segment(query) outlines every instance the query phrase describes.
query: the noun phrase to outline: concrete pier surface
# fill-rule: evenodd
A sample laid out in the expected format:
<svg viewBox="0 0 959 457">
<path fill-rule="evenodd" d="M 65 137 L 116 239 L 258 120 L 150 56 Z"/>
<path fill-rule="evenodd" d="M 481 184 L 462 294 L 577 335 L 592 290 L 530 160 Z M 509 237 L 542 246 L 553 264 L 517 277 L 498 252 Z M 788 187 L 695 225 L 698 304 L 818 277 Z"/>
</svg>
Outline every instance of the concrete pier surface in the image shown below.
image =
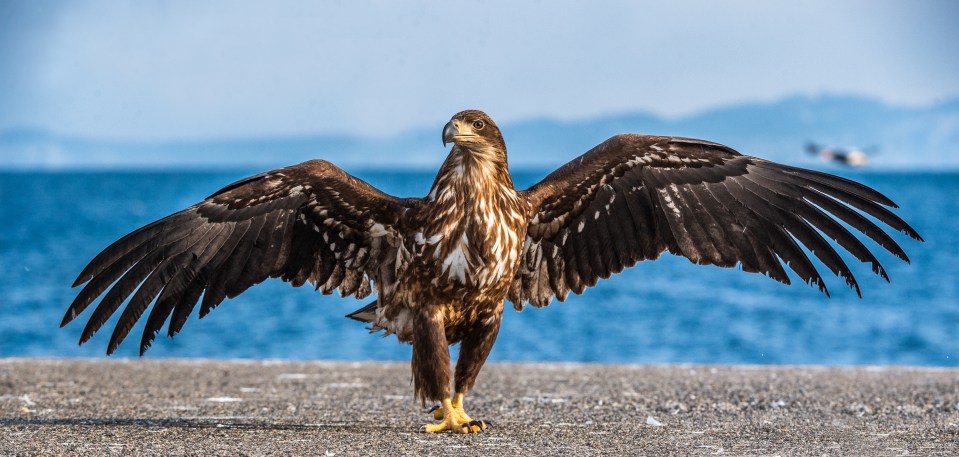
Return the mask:
<svg viewBox="0 0 959 457">
<path fill-rule="evenodd" d="M 417 429 L 432 418 L 412 398 L 408 363 L 295 362 L 291 361 L 0 359 L 0 455 L 563 455 L 959 455 L 959 369 L 896 367 L 843 367 L 549 364 L 488 364 L 482 373 L 476 389 L 467 398 L 466 409 L 474 418 L 492 421 L 493 428 L 478 435 L 424 434 Z"/>
</svg>

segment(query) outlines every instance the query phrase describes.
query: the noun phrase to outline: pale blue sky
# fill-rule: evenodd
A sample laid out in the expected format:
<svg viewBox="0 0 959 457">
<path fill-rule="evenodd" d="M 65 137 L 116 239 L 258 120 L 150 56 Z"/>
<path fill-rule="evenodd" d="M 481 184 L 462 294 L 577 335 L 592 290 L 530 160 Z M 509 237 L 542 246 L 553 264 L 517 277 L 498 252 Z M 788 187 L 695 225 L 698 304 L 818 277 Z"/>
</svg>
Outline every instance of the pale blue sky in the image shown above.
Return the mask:
<svg viewBox="0 0 959 457">
<path fill-rule="evenodd" d="M 483 108 L 501 123 L 534 117 L 583 118 L 601 114 L 641 111 L 676 117 L 732 102 L 771 100 L 795 94 L 841 93 L 873 96 L 894 104 L 922 105 L 959 96 L 959 1 L 747 1 L 639 2 L 483 1 L 459 2 L 315 1 L 311 2 L 183 1 L 5 1 L 0 3 L 0 129 L 33 128 L 103 139 L 152 140 L 266 136 L 339 132 L 384 135 L 422 126 L 439 126 L 455 112 L 467 108 Z"/>
</svg>

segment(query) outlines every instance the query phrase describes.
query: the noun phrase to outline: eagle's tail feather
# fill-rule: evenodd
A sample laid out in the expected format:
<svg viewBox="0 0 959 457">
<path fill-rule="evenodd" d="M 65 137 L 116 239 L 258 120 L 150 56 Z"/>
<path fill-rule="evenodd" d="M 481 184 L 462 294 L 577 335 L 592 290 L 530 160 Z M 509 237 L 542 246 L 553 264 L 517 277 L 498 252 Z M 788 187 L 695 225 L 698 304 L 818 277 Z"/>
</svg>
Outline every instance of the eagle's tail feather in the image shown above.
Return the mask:
<svg viewBox="0 0 959 457">
<path fill-rule="evenodd" d="M 372 324 L 367 328 L 372 334 L 381 331 L 385 331 L 383 335 L 384 337 L 393 334 L 393 331 L 375 324 L 377 318 L 376 316 L 376 312 L 378 301 L 373 301 L 367 305 L 345 316 L 345 317 L 365 323 Z"/>
<path fill-rule="evenodd" d="M 351 313 L 346 315 L 345 317 L 362 322 L 367 323 L 373 323 L 376 319 L 376 310 L 378 301 L 374 300 L 374 301 L 363 307 Z"/>
</svg>

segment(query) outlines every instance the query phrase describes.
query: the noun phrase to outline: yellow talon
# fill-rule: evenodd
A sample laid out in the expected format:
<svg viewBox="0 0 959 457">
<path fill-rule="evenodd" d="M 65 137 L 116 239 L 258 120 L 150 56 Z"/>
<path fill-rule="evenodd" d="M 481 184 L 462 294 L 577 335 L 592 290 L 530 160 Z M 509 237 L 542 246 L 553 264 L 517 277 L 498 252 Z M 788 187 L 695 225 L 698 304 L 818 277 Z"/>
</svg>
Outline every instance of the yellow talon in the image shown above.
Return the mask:
<svg viewBox="0 0 959 457">
<path fill-rule="evenodd" d="M 463 394 L 456 394 L 452 400 L 448 398 L 443 400 L 442 405 L 433 411 L 433 417 L 441 422 L 427 425 L 422 429 L 428 433 L 434 433 L 446 431 L 450 431 L 454 433 L 474 433 L 486 430 L 489 425 L 484 421 L 476 421 L 466 414 L 462 406 Z"/>
<path fill-rule="evenodd" d="M 468 417 L 465 412 L 463 406 L 463 402 L 464 394 L 460 393 L 456 393 L 450 402 L 452 408 L 457 410 L 465 416 Z M 446 408 L 442 405 L 438 405 L 431 410 L 433 413 L 434 419 L 439 420 L 443 420 L 446 415 Z"/>
</svg>

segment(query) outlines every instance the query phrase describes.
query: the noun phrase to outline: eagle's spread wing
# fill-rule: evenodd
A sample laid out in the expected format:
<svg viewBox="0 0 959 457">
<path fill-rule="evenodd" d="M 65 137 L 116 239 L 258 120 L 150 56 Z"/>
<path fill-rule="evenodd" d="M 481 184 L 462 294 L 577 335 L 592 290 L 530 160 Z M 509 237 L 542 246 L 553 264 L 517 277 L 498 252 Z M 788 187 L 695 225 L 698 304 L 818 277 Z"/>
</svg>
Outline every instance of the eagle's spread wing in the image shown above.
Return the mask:
<svg viewBox="0 0 959 457">
<path fill-rule="evenodd" d="M 393 231 L 405 209 L 416 201 L 393 198 L 325 161 L 312 161 L 254 176 L 231 184 L 198 204 L 139 229 L 112 244 L 92 260 L 73 285 L 87 283 L 67 311 L 61 326 L 71 321 L 113 283 L 93 313 L 82 334 L 81 343 L 87 341 L 132 293 L 133 295 L 119 319 L 107 351 L 112 353 L 155 298 L 139 347 L 142 355 L 171 313 L 168 333 L 172 336 L 180 330 L 202 295 L 201 318 L 228 296 L 232 298 L 267 278 L 278 277 L 298 287 L 309 280 L 326 295 L 338 288 L 341 295 L 361 298 L 371 293 L 370 279 L 374 277 L 389 248 L 384 235 Z"/>
<path fill-rule="evenodd" d="M 823 235 L 829 237 L 861 261 L 871 263 L 874 272 L 889 280 L 875 256 L 836 220 L 842 220 L 906 262 L 905 253 L 890 236 L 854 208 L 914 238 L 921 239 L 914 229 L 887 209 L 896 205 L 874 189 L 839 177 L 777 164 L 741 154 L 723 145 L 693 139 L 622 134 L 608 140 L 554 172 L 525 192 L 533 210 L 521 264 L 508 298 L 520 309 L 526 301 L 536 306 L 546 306 L 554 295 L 563 301 L 571 289 L 575 294 L 639 261 L 656 258 L 665 250 L 697 263 L 732 267 L 738 264 L 747 272 L 760 272 L 786 284 L 790 283 L 781 260 L 806 282 L 829 294 L 821 277 L 799 244 L 803 245 L 859 293 L 855 276 Z"/>
</svg>

